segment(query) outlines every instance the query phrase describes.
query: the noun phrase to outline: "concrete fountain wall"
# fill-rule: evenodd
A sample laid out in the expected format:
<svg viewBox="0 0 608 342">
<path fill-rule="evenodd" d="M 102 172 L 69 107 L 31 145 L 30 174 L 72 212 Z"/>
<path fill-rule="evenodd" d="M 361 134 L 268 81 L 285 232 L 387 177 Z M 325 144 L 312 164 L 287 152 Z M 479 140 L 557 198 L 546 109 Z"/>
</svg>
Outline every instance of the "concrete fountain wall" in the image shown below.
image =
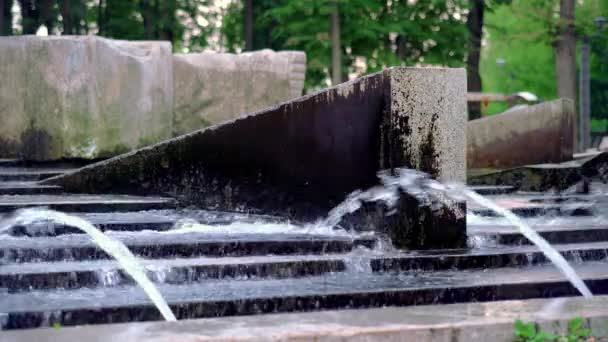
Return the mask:
<svg viewBox="0 0 608 342">
<path fill-rule="evenodd" d="M 69 191 L 94 193 L 107 192 L 150 194 L 168 194 L 179 199 L 183 205 L 194 204 L 200 207 L 227 210 L 243 210 L 286 215 L 298 218 L 313 218 L 323 215 L 352 191 L 377 184 L 377 170 L 406 166 L 427 172 L 441 181 L 465 181 L 466 80 L 464 69 L 430 68 L 392 68 L 311 95 L 299 98 L 229 122 L 198 131 L 83 168 L 74 173 L 51 180 L 47 183 L 59 184 Z"/>
<path fill-rule="evenodd" d="M 136 42 L 111 40 L 95 36 L 0 37 L 0 123 L 0 157 L 17 156 L 24 159 L 41 161 L 68 158 L 96 158 L 113 156 L 236 117 L 244 113 L 260 109 L 300 95 L 302 91 L 305 71 L 305 55 L 301 52 L 274 52 L 267 50 L 242 55 L 220 54 L 186 54 L 172 55 L 171 43 L 158 41 Z"/>
</svg>

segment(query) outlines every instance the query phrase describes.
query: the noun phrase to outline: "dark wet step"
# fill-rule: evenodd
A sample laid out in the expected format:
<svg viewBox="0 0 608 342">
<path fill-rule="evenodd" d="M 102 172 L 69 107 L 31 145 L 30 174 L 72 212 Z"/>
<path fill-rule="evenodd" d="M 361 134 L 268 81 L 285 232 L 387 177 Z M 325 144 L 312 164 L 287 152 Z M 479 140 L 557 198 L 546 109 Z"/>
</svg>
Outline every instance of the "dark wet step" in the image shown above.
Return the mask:
<svg viewBox="0 0 608 342">
<path fill-rule="evenodd" d="M 489 185 L 485 186 L 471 186 L 468 188 L 476 192 L 481 195 L 495 195 L 511 193 L 517 190 L 516 189 L 516 188 L 512 186 L 496 186 Z"/>
<path fill-rule="evenodd" d="M 533 226 L 533 229 L 536 231 L 551 244 L 576 243 L 583 243 L 608 241 L 608 223 L 601 225 L 586 225 L 582 222 L 578 224 L 574 223 L 570 225 L 556 226 Z M 498 244 L 509 245 L 528 245 L 532 243 L 520 233 L 515 227 L 507 226 L 470 226 L 467 228 L 469 235 L 473 234 L 493 241 Z"/>
<path fill-rule="evenodd" d="M 260 256 L 180 259 L 142 260 L 142 264 L 149 270 L 148 275 L 151 280 L 158 283 L 173 284 L 180 284 L 197 282 L 212 279 L 232 278 L 238 280 L 268 278 L 292 278 L 317 275 L 346 270 L 344 255 L 331 255 L 327 256 L 311 255 L 297 255 L 295 256 Z M 68 262 L 50 262 L 0 265 L 0 289 L 5 289 L 12 293 L 26 291 L 45 289 L 73 289 L 130 285 L 134 284 L 133 280 L 123 271 L 118 263 L 114 261 L 102 261 Z"/>
<path fill-rule="evenodd" d="M 371 262 L 372 269 L 379 272 L 390 271 L 407 271 L 461 269 L 484 269 L 517 266 L 526 266 L 543 264 L 550 262 L 539 249 L 532 245 L 524 246 L 466 250 L 461 251 L 455 250 L 451 251 L 447 250 L 427 251 L 373 258 Z M 596 242 L 598 243 L 575 244 L 561 244 L 552 246 L 564 256 L 566 260 L 575 262 L 596 261 L 608 259 L 608 242 Z"/>
<path fill-rule="evenodd" d="M 283 312 L 412 305 L 570 296 L 579 295 L 576 291 L 553 266 L 538 266 L 523 269 L 513 268 L 479 271 L 422 272 L 403 274 L 380 274 L 341 272 L 320 276 L 294 279 L 237 281 L 207 281 L 195 285 L 160 285 L 159 289 L 179 319 Z M 37 291 L 0 296 L 0 307 L 6 313 L 1 321 L 2 329 L 20 329 L 52 326 L 58 324 L 62 326 L 160 320 L 160 315 L 140 288 L 133 286 L 94 289 Z M 598 295 L 608 293 L 608 264 L 604 263 L 578 265 L 577 271 L 590 287 L 593 293 Z"/>
<path fill-rule="evenodd" d="M 23 164 L 23 163 L 21 160 L 17 159 L 4 158 L 0 158 L 0 167 L 8 167 L 19 166 Z"/>
<path fill-rule="evenodd" d="M 73 170 L 75 169 L 47 168 L 41 168 L 19 167 L 0 167 L 0 181 L 37 181 L 59 175 Z"/>
<path fill-rule="evenodd" d="M 541 203 L 526 201 L 519 199 L 510 199 L 504 198 L 498 199 L 490 198 L 503 207 L 508 209 L 515 214 L 522 217 L 547 216 L 592 216 L 595 212 L 594 202 L 579 202 L 558 204 L 550 203 Z M 497 216 L 494 211 L 483 207 L 475 203 L 469 201 L 467 204 L 467 209 L 476 215 L 492 217 Z"/>
<path fill-rule="evenodd" d="M 210 225 L 229 225 L 237 222 L 241 224 L 254 223 L 268 224 L 285 222 L 283 218 L 273 216 L 214 211 L 202 210 L 146 210 L 148 211 L 96 213 L 71 213 L 74 215 L 83 218 L 103 231 L 141 231 L 145 230 L 164 231 L 171 229 L 177 222 L 195 222 Z M 76 227 L 67 225 L 61 222 L 46 222 L 41 226 L 40 224 L 25 226 L 18 226 L 12 227 L 10 234 L 14 236 L 52 236 L 68 234 L 83 234 L 85 233 Z M 230 229 L 232 225 L 225 228 Z"/>
<path fill-rule="evenodd" d="M 42 185 L 35 182 L 17 181 L 12 181 L 10 182 L 0 182 L 0 195 L 21 195 L 44 194 L 57 194 L 62 192 L 62 188 L 58 186 L 50 185 Z"/>
<path fill-rule="evenodd" d="M 175 207 L 175 203 L 173 199 L 149 196 L 145 197 L 122 195 L 91 195 L 69 194 L 61 195 L 0 195 L 0 212 L 8 212 L 19 209 L 29 207 L 44 207 L 55 210 L 67 212 L 106 212 L 133 211 L 159 209 L 167 209 Z"/>
<path fill-rule="evenodd" d="M 301 234 L 220 234 L 198 233 L 169 233 L 147 232 L 145 233 L 116 233 L 111 235 L 122 241 L 134 254 L 147 258 L 186 258 L 204 256 L 234 256 L 311 254 L 342 253 L 351 251 L 354 246 L 360 246 L 372 247 L 376 240 L 372 238 L 353 239 L 348 237 Z M 5 263 L 20 262 L 109 259 L 108 255 L 94 244 L 87 235 L 65 235 L 54 237 L 40 237 L 34 238 L 24 237 L 0 239 L 0 260 Z"/>
</svg>

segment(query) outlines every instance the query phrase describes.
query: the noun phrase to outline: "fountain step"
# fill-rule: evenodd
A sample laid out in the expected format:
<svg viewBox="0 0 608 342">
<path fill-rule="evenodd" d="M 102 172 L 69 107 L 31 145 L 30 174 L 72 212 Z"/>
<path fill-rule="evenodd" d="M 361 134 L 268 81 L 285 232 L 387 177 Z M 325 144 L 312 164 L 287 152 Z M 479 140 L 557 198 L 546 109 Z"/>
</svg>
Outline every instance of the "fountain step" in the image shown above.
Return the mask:
<svg viewBox="0 0 608 342">
<path fill-rule="evenodd" d="M 525 246 L 511 246 L 498 248 L 465 250 L 461 251 L 455 250 L 451 251 L 447 250 L 405 253 L 400 255 L 391 255 L 373 258 L 370 262 L 372 269 L 377 272 L 394 271 L 414 271 L 427 270 L 432 271 L 454 269 L 464 270 L 469 269 L 486 269 L 506 267 L 536 265 L 550 262 L 537 247 L 530 245 Z M 579 262 L 604 260 L 608 258 L 608 242 L 595 242 L 597 243 L 573 244 L 557 244 L 552 246 L 569 261 Z"/>
<path fill-rule="evenodd" d="M 195 285 L 160 285 L 159 289 L 179 319 L 284 312 L 429 304 L 570 296 L 578 295 L 576 291 L 553 266 L 543 266 L 523 268 L 507 268 L 490 270 L 371 274 L 360 272 L 343 272 L 297 279 L 231 280 L 211 280 Z M 20 329 L 52 326 L 56 324 L 63 326 L 158 320 L 161 316 L 139 287 L 123 286 L 109 288 L 66 290 L 35 291 L 3 295 L 0 299 L 0 306 L 4 312 L 4 317 L 0 321 L 3 329 Z M 585 263 L 577 266 L 577 270 L 596 295 L 608 293 L 608 263 Z"/>
<path fill-rule="evenodd" d="M 532 227 L 536 231 L 551 244 L 576 243 L 583 243 L 604 241 L 608 241 L 608 226 L 604 225 L 586 225 L 582 222 L 576 224 L 555 226 L 557 225 L 537 226 Z M 486 239 L 492 240 L 496 243 L 506 245 L 527 245 L 532 243 L 520 233 L 516 227 L 508 226 L 483 226 L 469 226 L 467 229 L 469 235 L 477 235 Z"/>
<path fill-rule="evenodd" d="M 7 167 L 18 166 L 22 165 L 23 161 L 18 159 L 2 158 L 0 158 L 0 167 Z"/>
<path fill-rule="evenodd" d="M 321 256 L 317 255 L 297 255 L 293 256 L 260 256 L 209 258 L 142 260 L 142 264 L 149 270 L 148 276 L 155 282 L 170 284 L 181 284 L 225 278 L 248 279 L 257 278 L 292 278 L 324 274 L 330 272 L 337 272 L 346 270 L 345 255 L 339 255 Z M 69 289 L 118 286 L 135 284 L 116 261 L 104 260 L 101 261 L 21 263 L 4 265 L 0 266 L 0 289 L 6 289 L 10 293 L 54 288 Z"/>
<path fill-rule="evenodd" d="M 0 182 L 0 195 L 20 195 L 43 194 L 57 194 L 62 192 L 62 188 L 58 186 L 37 184 L 36 182 L 18 181 L 13 181 L 9 182 Z"/>
<path fill-rule="evenodd" d="M 209 225 L 227 225 L 236 221 L 244 224 L 251 223 L 269 224 L 276 223 L 288 224 L 285 219 L 266 215 L 261 215 L 203 210 L 149 210 L 145 211 L 97 213 L 73 213 L 73 215 L 83 218 L 103 231 L 141 231 L 145 230 L 162 231 L 170 230 L 177 222 L 179 228 L 179 222 L 196 222 Z M 49 236 L 54 236 L 68 234 L 84 234 L 81 230 L 75 227 L 53 222 L 48 222 L 42 227 L 35 225 L 24 226 L 20 225 L 11 227 L 10 234 L 14 236 L 38 236 L 42 235 Z M 188 221 L 179 221 L 185 219 Z M 232 227 L 228 226 L 227 230 Z"/>
<path fill-rule="evenodd" d="M 468 187 L 472 190 L 476 192 L 481 195 L 493 195 L 506 194 L 511 193 L 516 191 L 516 188 L 512 186 L 496 186 L 488 185 L 486 186 L 474 186 Z"/>
<path fill-rule="evenodd" d="M 515 214 L 522 217 L 545 216 L 590 216 L 594 214 L 595 204 L 591 202 L 580 202 L 559 204 L 549 203 L 539 203 L 526 201 L 519 199 L 506 199 L 496 200 L 494 201 L 501 206 L 508 209 Z M 496 216 L 495 212 L 489 209 L 481 207 L 475 203 L 467 202 L 467 209 L 476 215 L 491 217 Z"/>
<path fill-rule="evenodd" d="M 91 195 L 69 194 L 64 194 L 60 195 L 0 195 L 0 212 L 8 212 L 22 208 L 33 207 L 45 207 L 54 210 L 72 212 L 112 212 L 160 209 L 167 209 L 175 207 L 175 200 L 167 198 L 147 196 L 145 197 L 125 195 Z"/>
<path fill-rule="evenodd" d="M 160 232 L 128 233 L 122 232 L 109 235 L 120 240 L 135 254 L 147 258 L 185 258 L 203 256 L 234 256 L 308 254 L 342 253 L 351 251 L 354 246 L 360 246 L 372 247 L 376 242 L 375 238 L 363 238 L 354 240 L 350 237 L 302 234 L 248 234 L 166 233 Z M 109 259 L 108 255 L 100 249 L 85 234 L 65 235 L 54 237 L 40 237 L 34 238 L 24 237 L 0 239 L 0 260 L 6 263 L 19 262 L 79 260 L 92 260 Z"/>
<path fill-rule="evenodd" d="M 0 181 L 37 181 L 63 174 L 67 172 L 75 170 L 75 169 L 47 168 L 19 167 L 0 167 Z"/>
</svg>

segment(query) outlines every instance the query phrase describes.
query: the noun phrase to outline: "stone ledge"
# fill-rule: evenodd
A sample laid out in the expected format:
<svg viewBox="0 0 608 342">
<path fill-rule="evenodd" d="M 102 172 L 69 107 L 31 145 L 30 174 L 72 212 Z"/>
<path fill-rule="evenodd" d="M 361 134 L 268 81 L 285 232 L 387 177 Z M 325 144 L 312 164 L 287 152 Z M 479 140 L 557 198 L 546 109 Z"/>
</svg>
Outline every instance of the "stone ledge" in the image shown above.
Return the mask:
<svg viewBox="0 0 608 342">
<path fill-rule="evenodd" d="M 591 328 L 596 336 L 606 336 L 608 332 L 608 296 L 600 296 L 588 301 L 580 297 L 518 301 L 402 307 L 391 307 L 379 309 L 350 310 L 222 318 L 149 323 L 135 323 L 53 329 L 43 329 L 3 332 L 0 336 L 0 342 L 36 342 L 53 341 L 76 342 L 117 341 L 144 342 L 257 341 L 314 341 L 318 342 L 341 341 L 460 341 L 475 342 L 479 341 L 512 342 L 514 338 L 514 321 L 519 318 L 525 322 L 533 321 L 546 330 L 561 334 L 565 333 L 572 318 L 583 317 L 587 326 Z"/>
</svg>

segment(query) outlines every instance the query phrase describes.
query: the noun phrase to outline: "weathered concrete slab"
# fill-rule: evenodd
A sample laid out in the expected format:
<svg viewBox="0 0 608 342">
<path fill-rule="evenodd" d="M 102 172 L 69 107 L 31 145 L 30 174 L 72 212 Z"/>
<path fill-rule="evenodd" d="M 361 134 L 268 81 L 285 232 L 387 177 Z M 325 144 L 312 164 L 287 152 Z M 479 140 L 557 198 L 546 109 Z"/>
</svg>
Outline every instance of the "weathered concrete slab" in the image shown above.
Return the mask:
<svg viewBox="0 0 608 342">
<path fill-rule="evenodd" d="M 306 65 L 306 55 L 302 52 L 294 51 L 274 52 L 270 49 L 242 54 L 214 53 L 209 52 L 201 53 L 177 54 L 173 56 L 174 84 L 175 99 L 174 104 L 174 119 L 173 134 L 177 136 L 209 126 L 233 119 L 246 113 L 254 112 L 287 100 L 301 96 L 304 84 Z"/>
<path fill-rule="evenodd" d="M 465 150 L 464 131 L 466 126 L 465 73 L 463 69 L 425 68 L 392 68 L 384 71 L 270 108 L 230 122 L 199 131 L 83 168 L 78 171 L 49 181 L 64 186 L 67 191 L 95 193 L 112 192 L 172 194 L 184 203 L 192 203 L 208 209 L 259 210 L 265 213 L 315 218 L 324 214 L 353 190 L 365 188 L 376 183 L 376 174 L 379 169 L 405 166 L 425 171 L 443 181 L 463 181 L 465 174 Z"/>
<path fill-rule="evenodd" d="M 169 42 L 131 42 L 110 40 L 95 36 L 0 37 L 0 73 L 4 76 L 0 86 L 0 120 L 3 124 L 0 130 L 0 154 L 4 156 L 18 155 L 29 160 L 49 160 L 65 158 L 94 158 L 115 155 L 171 137 L 172 130 L 173 80 L 171 46 Z"/>
<path fill-rule="evenodd" d="M 571 160 L 574 151 L 576 118 L 574 104 L 571 100 L 564 99 L 540 104 L 490 117 L 469 121 L 467 129 L 467 167 L 472 168 L 508 168 L 532 164 L 549 163 L 556 163 Z"/>
<path fill-rule="evenodd" d="M 588 182 L 592 179 L 598 179 L 604 182 L 608 181 L 608 153 L 602 153 L 588 157 L 557 164 L 546 164 L 532 165 L 499 171 L 495 171 L 484 173 L 476 174 L 468 178 L 468 183 L 472 185 L 505 185 L 512 186 L 524 191 L 533 191 L 564 190 L 574 185 L 579 183 L 584 187 L 588 187 Z M 580 189 L 579 192 L 587 192 L 589 189 Z"/>
<path fill-rule="evenodd" d="M 116 324 L 100 326 L 65 327 L 58 329 L 43 329 L 3 332 L 0 336 L 1 342 L 37 342 L 56 341 L 75 342 L 80 341 L 101 342 L 110 341 L 151 342 L 238 341 L 380 341 L 386 342 L 421 341 L 511 342 L 515 339 L 514 330 L 515 320 L 519 319 L 525 322 L 535 322 L 545 330 L 557 334 L 567 334 L 568 322 L 577 317 L 584 317 L 584 328 L 591 328 L 596 339 L 608 335 L 606 323 L 608 319 L 608 297 L 600 296 L 590 300 L 575 298 L 520 300 L 480 303 L 418 306 L 401 308 L 393 307 L 358 310 L 346 310 L 306 313 L 273 314 L 243 317 L 217 318 L 168 322 Z"/>
</svg>

